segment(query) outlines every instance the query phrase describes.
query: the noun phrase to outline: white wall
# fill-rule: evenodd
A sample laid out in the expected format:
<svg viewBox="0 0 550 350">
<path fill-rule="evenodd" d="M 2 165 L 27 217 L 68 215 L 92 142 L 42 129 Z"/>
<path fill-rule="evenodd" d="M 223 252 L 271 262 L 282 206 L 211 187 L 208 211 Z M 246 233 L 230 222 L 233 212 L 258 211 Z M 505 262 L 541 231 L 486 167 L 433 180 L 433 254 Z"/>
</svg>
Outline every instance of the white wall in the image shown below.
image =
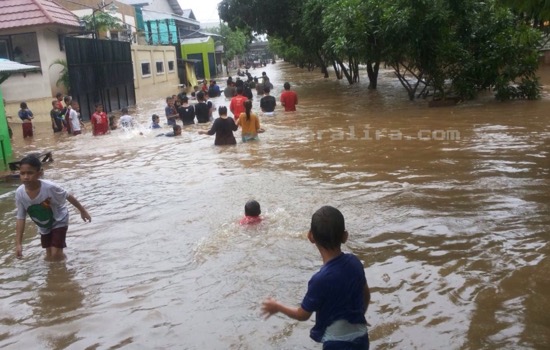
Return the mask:
<svg viewBox="0 0 550 350">
<path fill-rule="evenodd" d="M 173 13 L 173 9 L 172 8 L 169 4 L 167 0 L 153 0 L 150 5 L 143 7 L 146 9 L 160 12 L 169 13 Z"/>
<path fill-rule="evenodd" d="M 40 57 L 40 64 L 41 72 L 24 74 L 18 73 L 13 75 L 0 85 L 3 96 L 7 103 L 5 108 L 9 115 L 16 115 L 21 101 L 26 101 L 36 117 L 34 118 L 40 121 L 49 120 L 49 112 L 51 108 L 51 101 L 56 92 L 64 90 L 60 87 L 56 87 L 56 82 L 59 77 L 59 73 L 62 67 L 57 65 L 50 67 L 54 60 L 59 59 L 66 59 L 65 52 L 60 50 L 58 35 L 56 30 L 52 28 L 40 28 L 36 33 L 38 49 Z M 9 34 L 27 33 L 32 31 L 27 28 L 11 32 Z"/>
</svg>

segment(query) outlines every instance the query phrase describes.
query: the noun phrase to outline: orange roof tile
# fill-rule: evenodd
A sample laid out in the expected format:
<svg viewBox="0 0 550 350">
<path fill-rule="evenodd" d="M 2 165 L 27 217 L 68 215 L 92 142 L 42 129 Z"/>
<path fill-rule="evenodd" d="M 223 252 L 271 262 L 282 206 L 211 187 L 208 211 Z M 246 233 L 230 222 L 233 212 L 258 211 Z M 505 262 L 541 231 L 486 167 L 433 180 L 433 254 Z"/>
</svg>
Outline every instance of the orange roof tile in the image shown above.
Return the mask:
<svg viewBox="0 0 550 350">
<path fill-rule="evenodd" d="M 52 0 L 2 0 L 0 3 L 0 29 L 7 29 L 48 24 L 55 24 L 76 27 L 80 26 L 78 19 L 74 14 L 62 7 Z"/>
</svg>

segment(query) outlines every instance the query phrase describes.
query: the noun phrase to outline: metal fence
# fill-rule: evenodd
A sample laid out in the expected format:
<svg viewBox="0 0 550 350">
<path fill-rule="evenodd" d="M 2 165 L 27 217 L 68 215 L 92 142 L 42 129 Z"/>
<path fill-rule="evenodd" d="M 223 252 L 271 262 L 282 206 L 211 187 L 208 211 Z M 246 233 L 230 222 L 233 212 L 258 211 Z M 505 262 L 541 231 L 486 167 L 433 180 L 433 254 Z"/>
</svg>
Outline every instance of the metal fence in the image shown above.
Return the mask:
<svg viewBox="0 0 550 350">
<path fill-rule="evenodd" d="M 94 106 L 96 102 L 102 103 L 106 112 L 116 111 L 124 107 L 135 105 L 134 74 L 130 47 L 130 43 L 125 42 L 83 38 L 66 37 L 65 43 L 66 56 L 71 88 L 70 93 L 73 98 L 79 102 L 80 106 L 82 119 L 89 120 L 95 109 Z"/>
</svg>

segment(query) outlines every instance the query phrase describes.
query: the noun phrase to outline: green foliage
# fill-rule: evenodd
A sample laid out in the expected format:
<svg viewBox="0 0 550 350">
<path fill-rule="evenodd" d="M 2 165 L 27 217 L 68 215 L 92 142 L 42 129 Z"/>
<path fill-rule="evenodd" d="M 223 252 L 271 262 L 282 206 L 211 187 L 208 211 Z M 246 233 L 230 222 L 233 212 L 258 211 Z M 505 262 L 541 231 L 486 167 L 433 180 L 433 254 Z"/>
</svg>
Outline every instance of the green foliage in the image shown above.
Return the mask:
<svg viewBox="0 0 550 350">
<path fill-rule="evenodd" d="M 60 65 L 64 68 L 60 71 L 60 76 L 56 82 L 56 86 L 60 86 L 61 85 L 65 87 L 68 93 L 70 90 L 70 82 L 68 68 L 67 61 L 63 59 L 57 59 L 51 63 L 49 67 L 50 68 L 55 65 Z"/>
<path fill-rule="evenodd" d="M 307 0 L 301 1 L 279 0 L 223 0 L 219 7 L 220 16 L 232 26 L 269 34 L 272 51 L 297 64 L 316 62 L 322 65 L 332 65 L 338 78 L 345 75 L 351 85 L 359 80 L 359 66 L 366 63 L 371 88 L 376 88 L 378 66 L 382 61 L 393 68 L 396 76 L 406 90 L 410 99 L 425 97 L 473 99 L 480 90 L 495 89 L 497 99 L 521 98 L 532 99 L 540 96 L 540 88 L 536 77 L 538 46 L 540 42 L 540 32 L 532 28 L 542 25 L 541 20 L 550 19 L 550 0 L 460 0 Z"/>
<path fill-rule="evenodd" d="M 500 0 L 499 2 L 507 6 L 514 11 L 527 20 L 532 21 L 535 25 L 541 22 L 550 20 L 550 1 L 546 0 Z"/>
<path fill-rule="evenodd" d="M 101 11 L 97 11 L 92 15 L 87 15 L 80 18 L 85 23 L 85 27 L 87 31 L 98 33 L 100 32 L 104 32 L 108 30 L 119 30 L 123 28 L 122 21 L 119 19 L 105 12 Z"/>
<path fill-rule="evenodd" d="M 222 23 L 219 28 L 212 28 L 211 31 L 222 36 L 221 43 L 224 47 L 224 63 L 226 64 L 237 56 L 241 55 L 245 53 L 247 49 L 247 45 L 249 41 L 248 35 L 243 30 L 239 29 L 232 30 L 230 27 Z"/>
</svg>

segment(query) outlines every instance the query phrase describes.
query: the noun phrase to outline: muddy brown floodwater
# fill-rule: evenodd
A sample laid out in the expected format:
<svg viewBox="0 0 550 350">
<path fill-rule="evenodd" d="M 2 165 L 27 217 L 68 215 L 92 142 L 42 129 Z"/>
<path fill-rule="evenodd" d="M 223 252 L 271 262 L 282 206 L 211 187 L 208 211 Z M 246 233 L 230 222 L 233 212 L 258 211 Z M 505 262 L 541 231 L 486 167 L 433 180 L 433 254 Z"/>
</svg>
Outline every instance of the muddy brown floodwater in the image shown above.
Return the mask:
<svg viewBox="0 0 550 350">
<path fill-rule="evenodd" d="M 261 300 L 271 295 L 293 305 L 301 302 L 309 277 L 320 268 L 321 258 L 305 237 L 312 212 L 328 203 L 343 211 L 351 238 L 344 248 L 361 257 L 373 297 L 367 314 L 372 349 L 546 349 L 550 347 L 550 210 L 550 87 L 546 85 L 541 101 L 498 103 L 488 96 L 449 108 L 428 108 L 425 102 L 410 102 L 390 71 L 382 71 L 378 91 L 368 91 L 366 77 L 355 87 L 280 63 L 250 72 L 258 77 L 264 69 L 275 85 L 274 96 L 279 96 L 284 81 L 290 81 L 300 97 L 298 113 L 261 118 L 265 131 L 260 142 L 215 148 L 213 138 L 197 135 L 198 126 L 185 129 L 182 138 L 155 137 L 154 133 L 118 131 L 104 137 L 53 135 L 47 124 L 37 124 L 34 140 L 21 140 L 21 128 L 16 124 L 14 146 L 17 157 L 31 151 L 52 150 L 56 161 L 46 167 L 45 177 L 66 186 L 91 212 L 93 223 L 83 223 L 73 208 L 64 264 L 44 262 L 35 227 L 28 223 L 22 261 L 14 258 L 14 192 L 18 182 L 2 184 L 0 227 L 0 349 L 321 349 L 308 336 L 313 320 L 300 323 L 279 315 L 263 321 L 259 307 Z M 258 199 L 266 219 L 258 227 L 244 228 L 237 225 L 247 199 Z M 163 114 L 163 100 L 141 101 L 133 113 L 146 126 L 152 113 Z M 550 83 L 550 69 L 540 71 L 545 84 Z M 222 98 L 216 98 L 215 105 L 229 104 Z M 254 96 L 254 109 L 259 110 L 259 98 Z"/>
</svg>

